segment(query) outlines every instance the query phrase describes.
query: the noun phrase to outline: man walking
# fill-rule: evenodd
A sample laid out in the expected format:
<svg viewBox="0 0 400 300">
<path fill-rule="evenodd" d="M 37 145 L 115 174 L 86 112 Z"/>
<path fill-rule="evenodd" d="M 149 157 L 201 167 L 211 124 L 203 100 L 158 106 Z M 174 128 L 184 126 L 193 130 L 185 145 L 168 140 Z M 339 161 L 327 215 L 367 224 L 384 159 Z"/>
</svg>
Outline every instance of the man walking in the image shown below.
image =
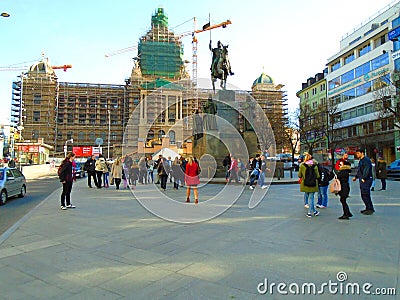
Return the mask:
<svg viewBox="0 0 400 300">
<path fill-rule="evenodd" d="M 84 169 L 88 174 L 88 187 L 91 188 L 92 188 L 92 177 L 93 179 L 95 186 L 98 186 L 97 181 L 95 169 L 95 164 L 96 162 L 95 157 L 93 154 L 92 156 L 88 158 L 86 162 L 85 161 Z"/>
<path fill-rule="evenodd" d="M 356 149 L 356 155 L 359 160 L 358 168 L 356 176 L 353 179 L 354 182 L 357 179 L 359 179 L 361 197 L 366 207 L 366 208 L 360 212 L 365 215 L 372 215 L 374 212 L 374 208 L 372 203 L 371 196 L 370 192 L 372 183 L 372 164 L 370 159 L 364 155 L 364 149 Z"/>
</svg>

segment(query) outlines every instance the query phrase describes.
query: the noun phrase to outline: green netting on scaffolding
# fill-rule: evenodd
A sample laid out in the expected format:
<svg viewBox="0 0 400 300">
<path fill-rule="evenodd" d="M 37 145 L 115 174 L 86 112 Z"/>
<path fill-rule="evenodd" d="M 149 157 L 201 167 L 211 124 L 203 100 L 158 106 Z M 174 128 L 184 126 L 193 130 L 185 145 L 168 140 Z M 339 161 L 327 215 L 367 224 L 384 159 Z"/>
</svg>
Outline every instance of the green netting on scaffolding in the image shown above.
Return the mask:
<svg viewBox="0 0 400 300">
<path fill-rule="evenodd" d="M 168 43 L 164 42 L 144 41 L 140 41 L 138 49 L 138 54 L 140 58 L 139 62 L 141 70 L 143 76 L 147 75 L 164 77 L 171 78 L 176 78 L 180 77 L 181 68 L 183 65 L 183 51 L 180 45 L 174 42 Z"/>
<path fill-rule="evenodd" d="M 168 27 L 168 18 L 164 13 L 164 9 L 162 8 L 158 8 L 154 15 L 152 17 L 151 22 L 152 26 L 155 26 Z"/>
</svg>

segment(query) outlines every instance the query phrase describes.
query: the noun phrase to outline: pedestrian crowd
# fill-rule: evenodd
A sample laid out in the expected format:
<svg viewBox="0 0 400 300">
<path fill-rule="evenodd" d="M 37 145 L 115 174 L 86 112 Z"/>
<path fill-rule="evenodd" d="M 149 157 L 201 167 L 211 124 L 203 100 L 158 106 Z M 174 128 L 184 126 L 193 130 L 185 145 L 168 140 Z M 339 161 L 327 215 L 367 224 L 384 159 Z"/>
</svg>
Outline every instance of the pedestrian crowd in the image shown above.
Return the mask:
<svg viewBox="0 0 400 300">
<path fill-rule="evenodd" d="M 173 185 L 173 189 L 177 190 L 181 187 L 186 187 L 186 202 L 190 203 L 191 190 L 193 190 L 195 204 L 199 203 L 198 187 L 200 183 L 200 166 L 196 158 L 191 156 L 186 159 L 183 157 L 167 158 L 160 155 L 154 160 L 152 156 L 142 157 L 138 160 L 133 160 L 131 156 L 127 155 L 123 158 L 117 157 L 114 162 L 107 161 L 100 153 L 97 159 L 94 155 L 88 158 L 84 166 L 84 170 L 87 174 L 87 183 L 89 188 L 93 188 L 92 181 L 97 189 L 106 188 L 115 185 L 117 191 L 121 188 L 135 188 L 137 184 L 147 184 L 152 183 L 159 184 L 162 191 L 166 191 L 168 179 Z M 350 192 L 350 182 L 351 164 L 346 153 L 336 163 L 332 171 L 316 161 L 310 153 L 304 152 L 304 161 L 299 161 L 298 172 L 300 191 L 304 193 L 304 206 L 307 210 L 306 216 L 310 218 L 321 214 L 317 209 L 323 209 L 328 207 L 328 190 L 339 196 L 343 211 L 340 220 L 347 220 L 353 216 L 347 202 Z M 234 181 L 237 185 L 243 180 L 244 185 L 248 184 L 250 190 L 254 190 L 257 185 L 262 189 L 267 188 L 265 181 L 267 175 L 271 170 L 267 162 L 267 155 L 264 153 L 249 157 L 247 164 L 230 153 L 223 159 L 222 164 L 225 169 L 225 178 L 228 185 Z M 365 215 L 372 215 L 375 211 L 371 197 L 371 191 L 375 190 L 377 178 L 381 181 L 381 190 L 386 190 L 386 163 L 382 157 L 378 157 L 378 163 L 366 156 L 364 149 L 356 149 L 355 154 L 359 161 L 356 174 L 352 180 L 359 180 L 361 198 L 366 207 L 360 212 Z M 74 153 L 69 153 L 58 169 L 60 181 L 64 184 L 61 196 L 61 209 L 76 208 L 71 202 L 70 196 L 74 179 Z M 315 204 L 315 194 L 317 194 L 317 203 Z"/>
<path fill-rule="evenodd" d="M 314 159 L 310 153 L 304 152 L 304 162 L 300 163 L 298 174 L 300 186 L 300 191 L 304 193 L 304 206 L 308 211 L 306 217 L 318 216 L 320 213 L 317 208 L 325 209 L 328 205 L 328 187 L 332 193 L 334 193 L 339 196 L 340 202 L 342 204 L 343 214 L 337 219 L 344 220 L 349 220 L 353 215 L 350 210 L 347 200 L 350 193 L 350 180 L 351 166 L 347 152 L 337 161 L 332 171 L 323 166 Z M 381 190 L 386 190 L 386 163 L 382 157 L 379 157 L 377 165 L 374 160 L 366 156 L 364 149 L 357 149 L 355 153 L 358 163 L 356 175 L 351 179 L 354 181 L 358 180 L 361 198 L 366 208 L 359 212 L 365 215 L 372 215 L 375 211 L 371 197 L 371 191 L 375 191 L 376 178 L 381 180 Z M 317 193 L 317 204 L 315 204 L 314 199 L 315 193 Z"/>
</svg>

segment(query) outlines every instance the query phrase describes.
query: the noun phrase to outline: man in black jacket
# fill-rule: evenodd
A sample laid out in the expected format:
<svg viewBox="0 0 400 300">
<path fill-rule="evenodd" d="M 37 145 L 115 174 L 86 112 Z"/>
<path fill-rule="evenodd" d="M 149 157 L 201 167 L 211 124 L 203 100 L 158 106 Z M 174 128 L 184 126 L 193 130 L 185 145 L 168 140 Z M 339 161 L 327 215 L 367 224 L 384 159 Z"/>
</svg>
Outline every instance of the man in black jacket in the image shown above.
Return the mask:
<svg viewBox="0 0 400 300">
<path fill-rule="evenodd" d="M 84 172 L 85 170 L 88 174 L 88 185 L 91 189 L 92 188 L 91 179 L 93 176 L 93 180 L 95 184 L 96 187 L 98 185 L 97 182 L 97 181 L 95 169 L 95 161 L 96 163 L 95 156 L 93 155 L 90 157 L 89 157 L 85 163 L 84 168 Z"/>
<path fill-rule="evenodd" d="M 375 211 L 372 202 L 370 193 L 372 184 L 372 165 L 371 161 L 368 157 L 364 155 L 364 149 L 356 149 L 356 155 L 359 160 L 358 168 L 357 173 L 353 180 L 359 179 L 360 189 L 361 193 L 361 197 L 366 207 L 365 209 L 360 212 L 365 215 L 372 215 Z"/>
</svg>

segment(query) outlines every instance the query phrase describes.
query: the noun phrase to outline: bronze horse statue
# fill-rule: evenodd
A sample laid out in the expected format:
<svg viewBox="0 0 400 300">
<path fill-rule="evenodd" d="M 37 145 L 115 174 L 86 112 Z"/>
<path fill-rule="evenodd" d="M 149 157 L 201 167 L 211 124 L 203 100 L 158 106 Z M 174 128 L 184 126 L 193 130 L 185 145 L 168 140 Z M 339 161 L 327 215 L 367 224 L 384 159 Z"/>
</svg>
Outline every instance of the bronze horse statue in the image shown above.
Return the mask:
<svg viewBox="0 0 400 300">
<path fill-rule="evenodd" d="M 224 46 L 218 40 L 218 48 L 211 49 L 211 40 L 210 43 L 210 49 L 213 53 L 213 60 L 211 68 L 211 77 L 214 94 L 215 92 L 215 82 L 220 78 L 220 86 L 224 91 L 226 88 L 226 81 L 228 75 L 235 75 L 231 70 L 231 68 L 228 56 L 228 45 Z"/>
</svg>

